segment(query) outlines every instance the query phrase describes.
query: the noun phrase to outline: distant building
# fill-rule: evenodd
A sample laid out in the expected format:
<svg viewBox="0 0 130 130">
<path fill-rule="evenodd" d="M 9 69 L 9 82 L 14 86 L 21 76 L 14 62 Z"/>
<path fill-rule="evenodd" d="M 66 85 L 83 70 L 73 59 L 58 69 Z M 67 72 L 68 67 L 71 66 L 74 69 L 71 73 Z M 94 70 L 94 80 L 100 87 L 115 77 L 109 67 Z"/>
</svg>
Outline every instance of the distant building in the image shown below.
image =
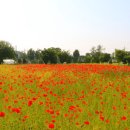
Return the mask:
<svg viewBox="0 0 130 130">
<path fill-rule="evenodd" d="M 3 64 L 15 64 L 17 62 L 15 60 L 11 59 L 4 59 L 3 62 Z"/>
</svg>

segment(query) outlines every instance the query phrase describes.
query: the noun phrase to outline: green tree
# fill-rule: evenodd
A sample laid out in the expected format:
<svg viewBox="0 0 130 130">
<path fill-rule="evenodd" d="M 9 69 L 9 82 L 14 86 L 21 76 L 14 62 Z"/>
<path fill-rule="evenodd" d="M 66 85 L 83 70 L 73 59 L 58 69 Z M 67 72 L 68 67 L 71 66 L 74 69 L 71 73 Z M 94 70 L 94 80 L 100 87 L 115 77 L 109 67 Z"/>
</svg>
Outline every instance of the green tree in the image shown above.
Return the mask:
<svg viewBox="0 0 130 130">
<path fill-rule="evenodd" d="M 100 58 L 100 62 L 109 62 L 111 59 L 111 55 L 108 53 L 101 53 Z"/>
<path fill-rule="evenodd" d="M 36 62 L 39 63 L 43 63 L 42 56 L 42 51 L 38 49 L 39 50 L 36 50 L 35 54 Z"/>
<path fill-rule="evenodd" d="M 84 55 L 80 55 L 79 58 L 79 63 L 85 63 L 86 57 Z"/>
<path fill-rule="evenodd" d="M 90 63 L 92 61 L 92 57 L 90 53 L 86 53 L 85 58 L 85 63 Z"/>
<path fill-rule="evenodd" d="M 91 58 L 92 56 L 91 61 L 93 63 L 100 63 L 101 62 L 100 59 L 102 52 L 104 49 L 101 45 L 98 45 L 97 48 L 93 47 L 92 46 L 91 53 Z"/>
<path fill-rule="evenodd" d="M 80 55 L 79 50 L 76 49 L 73 53 L 73 59 L 74 63 L 77 63 L 79 59 Z"/>
<path fill-rule="evenodd" d="M 23 64 L 29 63 L 28 62 L 27 58 L 28 60 L 27 55 L 27 54 L 24 50 L 22 53 L 21 51 L 21 60 Z"/>
<path fill-rule="evenodd" d="M 72 57 L 69 52 L 70 51 L 63 51 L 61 52 L 60 52 L 58 56 L 60 60 L 61 63 L 68 62 L 66 63 L 71 63 Z"/>
<path fill-rule="evenodd" d="M 56 51 L 52 48 L 50 48 L 42 50 L 42 58 L 45 64 L 50 63 L 54 64 L 57 63 L 57 58 L 58 60 Z"/>
<path fill-rule="evenodd" d="M 115 57 L 118 63 L 119 63 L 121 62 L 126 63 L 125 57 L 127 54 L 125 50 L 123 49 L 124 50 L 115 49 Z"/>
<path fill-rule="evenodd" d="M 15 54 L 14 48 L 13 48 L 9 42 L 4 41 L 0 41 L 0 65 L 3 61 L 3 59 L 14 59 L 16 55 Z"/>
<path fill-rule="evenodd" d="M 130 64 L 130 55 L 127 55 L 123 58 L 126 60 L 126 64 L 127 62 L 129 66 Z"/>
<path fill-rule="evenodd" d="M 32 62 L 35 60 L 35 52 L 32 48 L 27 51 L 27 56 L 29 61 Z"/>
<path fill-rule="evenodd" d="M 94 63 L 99 63 L 99 56 L 97 55 L 97 51 L 95 47 L 92 47 L 91 51 L 90 55 L 91 53 L 91 62 Z"/>
</svg>

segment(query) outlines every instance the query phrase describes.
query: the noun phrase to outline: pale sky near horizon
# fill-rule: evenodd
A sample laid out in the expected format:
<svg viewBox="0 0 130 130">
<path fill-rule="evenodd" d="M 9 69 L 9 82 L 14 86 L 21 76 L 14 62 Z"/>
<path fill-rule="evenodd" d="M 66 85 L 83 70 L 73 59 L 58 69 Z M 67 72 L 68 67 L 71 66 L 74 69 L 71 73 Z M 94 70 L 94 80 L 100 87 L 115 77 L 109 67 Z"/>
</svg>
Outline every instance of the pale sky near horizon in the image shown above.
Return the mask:
<svg viewBox="0 0 130 130">
<path fill-rule="evenodd" d="M 15 48 L 17 45 L 17 50 L 26 50 L 30 48 L 37 49 L 42 49 L 50 47 L 60 47 L 61 49 L 68 50 L 72 53 L 75 49 L 79 49 L 80 53 L 83 54 L 90 51 L 93 46 L 101 45 L 106 48 L 105 52 L 113 52 L 115 48 L 119 49 L 123 49 L 130 50 L 130 0 L 0 0 L 0 40 L 4 40 L 10 42 Z"/>
</svg>

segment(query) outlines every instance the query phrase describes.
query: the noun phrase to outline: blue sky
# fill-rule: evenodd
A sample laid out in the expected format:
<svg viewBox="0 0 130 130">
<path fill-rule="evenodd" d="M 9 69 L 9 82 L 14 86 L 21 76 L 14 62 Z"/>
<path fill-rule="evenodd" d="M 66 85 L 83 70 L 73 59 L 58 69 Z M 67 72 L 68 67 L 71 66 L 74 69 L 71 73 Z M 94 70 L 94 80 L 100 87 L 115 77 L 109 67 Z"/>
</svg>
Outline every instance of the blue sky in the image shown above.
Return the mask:
<svg viewBox="0 0 130 130">
<path fill-rule="evenodd" d="M 0 0 L 0 6 L 1 4 L 0 13 L 0 40 L 5 40 L 10 42 L 13 46 L 17 46 L 17 50 L 26 50 L 30 48 L 34 48 L 35 49 L 39 48 L 41 49 L 51 47 L 59 47 L 66 50 L 70 50 L 72 52 L 78 48 L 82 55 L 90 51 L 91 48 L 100 44 L 104 47 L 106 52 L 113 52 L 115 48 L 120 49 L 126 48 L 126 50 L 130 50 L 130 0 Z"/>
</svg>

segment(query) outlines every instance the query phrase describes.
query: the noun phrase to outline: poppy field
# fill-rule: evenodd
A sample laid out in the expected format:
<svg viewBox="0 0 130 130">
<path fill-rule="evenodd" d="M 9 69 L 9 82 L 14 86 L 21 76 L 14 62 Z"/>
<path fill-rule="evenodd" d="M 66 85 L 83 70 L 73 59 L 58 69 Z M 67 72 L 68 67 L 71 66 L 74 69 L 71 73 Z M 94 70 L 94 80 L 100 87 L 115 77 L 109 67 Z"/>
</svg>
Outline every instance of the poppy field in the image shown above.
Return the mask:
<svg viewBox="0 0 130 130">
<path fill-rule="evenodd" d="M 83 64 L 43 65 L 33 65 L 1 65 L 0 68 L 0 130 L 130 130 L 130 67 L 128 66 L 111 65 L 93 64 Z"/>
</svg>

